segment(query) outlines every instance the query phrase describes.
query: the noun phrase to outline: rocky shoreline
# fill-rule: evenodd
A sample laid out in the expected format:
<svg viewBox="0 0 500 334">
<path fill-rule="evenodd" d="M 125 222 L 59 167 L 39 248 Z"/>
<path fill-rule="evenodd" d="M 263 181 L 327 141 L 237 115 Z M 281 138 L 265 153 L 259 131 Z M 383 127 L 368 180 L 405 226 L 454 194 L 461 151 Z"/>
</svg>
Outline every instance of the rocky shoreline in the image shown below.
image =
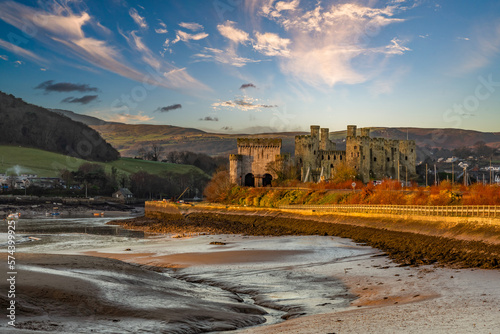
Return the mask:
<svg viewBox="0 0 500 334">
<path fill-rule="evenodd" d="M 477 240 L 465 240 L 459 238 L 387 229 L 383 223 L 381 228 L 370 226 L 361 226 L 357 218 L 335 217 L 328 218 L 323 215 L 319 218 L 276 214 L 270 215 L 258 211 L 248 214 L 233 212 L 216 212 L 192 210 L 183 214 L 179 213 L 168 213 L 150 212 L 146 216 L 111 222 L 129 229 L 138 229 L 151 233 L 175 233 L 179 234 L 198 233 L 223 234 L 238 234 L 262 236 L 305 235 L 323 235 L 343 237 L 382 250 L 394 261 L 403 266 L 434 265 L 455 268 L 473 268 L 500 269 L 500 245 Z M 495 225 L 491 227 L 491 233 L 498 233 Z"/>
</svg>

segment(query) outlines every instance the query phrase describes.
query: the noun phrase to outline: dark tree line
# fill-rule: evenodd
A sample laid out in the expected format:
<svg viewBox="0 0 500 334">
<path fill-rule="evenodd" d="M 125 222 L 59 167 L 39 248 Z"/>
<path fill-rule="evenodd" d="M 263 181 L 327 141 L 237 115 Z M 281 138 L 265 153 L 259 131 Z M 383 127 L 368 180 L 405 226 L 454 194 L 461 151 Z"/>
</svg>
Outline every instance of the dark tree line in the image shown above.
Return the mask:
<svg viewBox="0 0 500 334">
<path fill-rule="evenodd" d="M 154 143 L 150 146 L 141 147 L 137 152 L 136 158 L 153 161 L 159 161 L 169 163 L 192 165 L 198 167 L 206 173 L 210 175 L 214 174 L 216 170 L 220 167 L 228 168 L 228 157 L 219 156 L 213 157 L 203 153 L 198 153 L 187 151 L 171 151 L 167 153 L 164 153 L 164 149 L 159 143 Z"/>
<path fill-rule="evenodd" d="M 120 157 L 119 153 L 100 136 L 98 132 L 82 123 L 73 121 L 69 118 L 43 108 L 29 104 L 13 96 L 0 92 L 0 144 L 17 145 L 36 148 L 93 161 L 113 161 Z"/>
<path fill-rule="evenodd" d="M 183 174 L 174 172 L 164 172 L 159 175 L 151 174 L 145 171 L 140 171 L 133 174 L 127 175 L 117 172 L 116 168 L 112 168 L 111 173 L 106 173 L 102 165 L 87 163 L 81 165 L 77 171 L 62 171 L 61 176 L 66 185 L 66 189 L 73 189 L 74 194 L 85 194 L 85 186 L 89 196 L 110 196 L 112 193 L 120 188 L 129 188 L 136 198 L 142 199 L 177 198 L 187 187 L 188 189 L 183 197 L 190 197 L 201 196 L 204 189 L 210 178 L 207 175 L 195 170 Z"/>
<path fill-rule="evenodd" d="M 186 151 L 172 151 L 167 153 L 163 162 L 192 165 L 198 167 L 206 173 L 212 175 L 220 167 L 228 167 L 228 157 L 219 156 L 213 157 L 203 153 L 198 153 Z"/>
</svg>

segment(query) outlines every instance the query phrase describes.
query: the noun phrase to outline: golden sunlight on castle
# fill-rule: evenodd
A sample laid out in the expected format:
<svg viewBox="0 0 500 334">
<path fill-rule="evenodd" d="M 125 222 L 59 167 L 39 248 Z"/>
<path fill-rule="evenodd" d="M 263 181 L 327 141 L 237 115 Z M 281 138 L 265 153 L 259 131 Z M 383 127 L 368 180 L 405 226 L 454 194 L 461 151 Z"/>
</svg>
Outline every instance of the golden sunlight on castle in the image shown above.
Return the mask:
<svg viewBox="0 0 500 334">
<path fill-rule="evenodd" d="M 295 136 L 295 165 L 300 172 L 300 179 L 304 182 L 316 182 L 330 179 L 339 165 L 344 164 L 356 170 L 361 180 L 366 183 L 371 179 L 380 179 L 387 178 L 398 179 L 401 173 L 407 174 L 410 179 L 416 175 L 416 145 L 414 140 L 399 140 L 379 138 L 370 138 L 370 128 L 361 128 L 358 134 L 356 125 L 349 125 L 347 129 L 345 150 L 336 150 L 336 143 L 329 139 L 329 128 L 320 129 L 320 126 L 312 125 L 310 135 Z M 266 186 L 271 184 L 272 179 L 277 177 L 276 172 L 269 168 L 269 163 L 281 163 L 289 158 L 289 154 L 281 154 L 281 139 L 249 138 L 237 138 L 238 154 L 230 154 L 230 174 L 231 182 L 239 185 L 250 186 Z"/>
</svg>

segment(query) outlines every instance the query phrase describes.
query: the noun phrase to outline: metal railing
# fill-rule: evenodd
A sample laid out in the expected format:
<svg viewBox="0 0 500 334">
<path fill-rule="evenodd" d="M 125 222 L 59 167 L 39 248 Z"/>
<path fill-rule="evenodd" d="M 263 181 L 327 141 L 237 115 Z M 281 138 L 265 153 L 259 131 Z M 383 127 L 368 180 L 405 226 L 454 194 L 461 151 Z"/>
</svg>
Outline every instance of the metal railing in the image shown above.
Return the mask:
<svg viewBox="0 0 500 334">
<path fill-rule="evenodd" d="M 381 214 L 408 215 L 431 216 L 471 217 L 486 217 L 493 218 L 500 217 L 500 206 L 484 205 L 443 206 L 430 206 L 408 205 L 287 205 L 278 207 L 281 209 L 308 210 L 323 212 L 356 213 Z"/>
</svg>

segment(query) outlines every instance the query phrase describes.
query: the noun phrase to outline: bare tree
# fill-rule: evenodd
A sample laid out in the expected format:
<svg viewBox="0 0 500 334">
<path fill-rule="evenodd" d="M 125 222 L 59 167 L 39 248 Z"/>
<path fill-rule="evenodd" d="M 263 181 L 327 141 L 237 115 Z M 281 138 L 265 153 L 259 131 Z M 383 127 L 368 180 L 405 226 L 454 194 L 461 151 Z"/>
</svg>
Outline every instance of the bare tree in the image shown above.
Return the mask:
<svg viewBox="0 0 500 334">
<path fill-rule="evenodd" d="M 153 143 L 152 147 L 151 156 L 151 160 L 154 161 L 161 161 L 160 156 L 162 153 L 164 149 L 161 145 L 157 143 Z"/>
</svg>

